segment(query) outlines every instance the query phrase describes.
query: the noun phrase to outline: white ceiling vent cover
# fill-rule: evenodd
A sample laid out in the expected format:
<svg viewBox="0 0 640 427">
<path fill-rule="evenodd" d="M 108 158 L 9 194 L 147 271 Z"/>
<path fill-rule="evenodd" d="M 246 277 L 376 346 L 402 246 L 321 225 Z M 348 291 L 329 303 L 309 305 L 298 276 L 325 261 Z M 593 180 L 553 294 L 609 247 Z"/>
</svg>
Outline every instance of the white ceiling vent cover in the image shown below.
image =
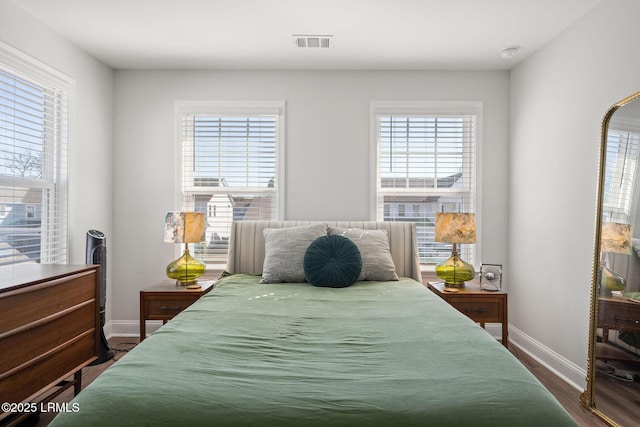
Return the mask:
<svg viewBox="0 0 640 427">
<path fill-rule="evenodd" d="M 333 46 L 333 35 L 305 35 L 293 34 L 295 45 L 299 48 L 329 48 Z"/>
</svg>

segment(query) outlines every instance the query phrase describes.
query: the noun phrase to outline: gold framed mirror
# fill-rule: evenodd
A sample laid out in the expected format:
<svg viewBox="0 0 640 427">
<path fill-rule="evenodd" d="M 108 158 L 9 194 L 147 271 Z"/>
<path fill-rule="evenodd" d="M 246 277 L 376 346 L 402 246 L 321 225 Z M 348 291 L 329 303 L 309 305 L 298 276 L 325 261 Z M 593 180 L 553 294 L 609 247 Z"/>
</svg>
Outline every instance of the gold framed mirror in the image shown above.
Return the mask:
<svg viewBox="0 0 640 427">
<path fill-rule="evenodd" d="M 613 105 L 605 115 L 602 121 L 596 209 L 595 243 L 592 274 L 587 379 L 587 388 L 581 397 L 582 404 L 593 412 L 606 423 L 613 426 L 633 426 L 640 417 L 640 313 L 640 97 L 639 92 Z"/>
</svg>

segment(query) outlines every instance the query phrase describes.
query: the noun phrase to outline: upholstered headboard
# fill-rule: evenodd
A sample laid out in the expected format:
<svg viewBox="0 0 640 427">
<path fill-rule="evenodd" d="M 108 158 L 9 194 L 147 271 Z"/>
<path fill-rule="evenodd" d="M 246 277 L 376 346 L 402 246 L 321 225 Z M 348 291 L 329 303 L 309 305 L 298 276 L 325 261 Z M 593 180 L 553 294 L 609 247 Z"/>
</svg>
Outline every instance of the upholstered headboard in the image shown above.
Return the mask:
<svg viewBox="0 0 640 427">
<path fill-rule="evenodd" d="M 387 231 L 391 255 L 395 265 L 398 276 L 412 278 L 421 283 L 420 265 L 417 251 L 416 228 L 415 223 L 401 222 L 348 221 L 241 221 L 232 223 L 229 246 L 229 250 L 226 271 L 233 274 L 240 273 L 261 275 L 265 256 L 265 244 L 263 232 L 264 228 L 281 228 L 320 223 L 324 223 L 330 226 L 345 228 L 355 228 L 368 230 L 383 229 Z"/>
</svg>

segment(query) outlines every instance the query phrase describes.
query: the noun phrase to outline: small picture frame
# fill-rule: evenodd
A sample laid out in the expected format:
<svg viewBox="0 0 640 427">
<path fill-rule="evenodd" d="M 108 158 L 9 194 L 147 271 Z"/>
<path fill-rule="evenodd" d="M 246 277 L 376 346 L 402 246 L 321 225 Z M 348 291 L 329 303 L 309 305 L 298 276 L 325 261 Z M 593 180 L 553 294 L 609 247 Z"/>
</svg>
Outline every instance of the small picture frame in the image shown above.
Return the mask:
<svg viewBox="0 0 640 427">
<path fill-rule="evenodd" d="M 482 290 L 495 292 L 502 290 L 502 264 L 495 264 L 483 263 L 481 265 L 479 277 L 480 281 L 480 287 Z"/>
</svg>

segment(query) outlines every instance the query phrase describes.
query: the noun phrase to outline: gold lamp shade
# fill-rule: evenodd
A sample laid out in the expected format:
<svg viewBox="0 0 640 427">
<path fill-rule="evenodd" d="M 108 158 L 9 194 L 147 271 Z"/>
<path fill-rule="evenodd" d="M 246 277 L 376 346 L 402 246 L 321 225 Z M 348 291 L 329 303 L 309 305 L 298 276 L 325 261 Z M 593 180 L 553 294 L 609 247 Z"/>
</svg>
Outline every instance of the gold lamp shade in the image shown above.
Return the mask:
<svg viewBox="0 0 640 427">
<path fill-rule="evenodd" d="M 464 282 L 472 279 L 475 275 L 475 271 L 472 265 L 462 260 L 457 253 L 457 244 L 467 244 L 476 243 L 476 231 L 475 214 L 471 213 L 436 213 L 435 236 L 435 241 L 440 242 L 453 243 L 452 255 L 445 262 L 441 263 L 436 266 L 436 273 L 445 283 L 445 285 L 455 287 L 464 287 Z"/>
<path fill-rule="evenodd" d="M 189 252 L 188 244 L 200 242 L 205 240 L 205 218 L 204 213 L 198 212 L 176 212 L 172 211 L 166 213 L 165 220 L 165 224 L 164 241 L 170 243 L 185 243 L 185 249 L 183 255 L 169 264 L 166 269 L 166 273 L 169 278 L 175 279 L 177 284 L 182 285 L 189 285 L 197 282 L 197 278 L 204 274 L 206 267 L 205 263 L 192 257 Z"/>
</svg>

